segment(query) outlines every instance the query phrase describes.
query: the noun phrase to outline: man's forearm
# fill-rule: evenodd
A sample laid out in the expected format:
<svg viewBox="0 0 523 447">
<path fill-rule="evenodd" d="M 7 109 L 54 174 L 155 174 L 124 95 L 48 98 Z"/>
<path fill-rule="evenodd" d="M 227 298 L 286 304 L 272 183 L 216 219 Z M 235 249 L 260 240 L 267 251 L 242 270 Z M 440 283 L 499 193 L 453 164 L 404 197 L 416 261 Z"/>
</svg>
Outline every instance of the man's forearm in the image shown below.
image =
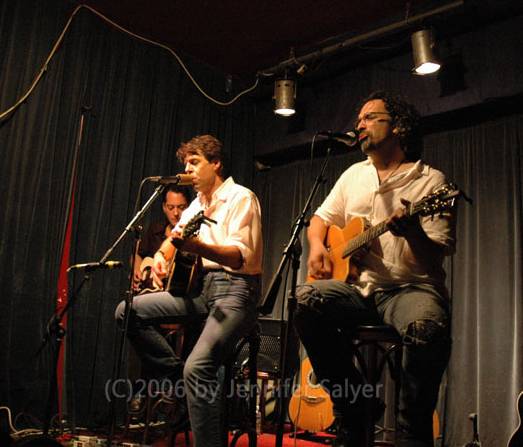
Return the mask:
<svg viewBox="0 0 523 447">
<path fill-rule="evenodd" d="M 308 240 L 311 245 L 324 244 L 325 237 L 327 232 L 327 227 L 322 219 L 319 216 L 315 215 L 311 218 L 307 232 Z"/>
</svg>

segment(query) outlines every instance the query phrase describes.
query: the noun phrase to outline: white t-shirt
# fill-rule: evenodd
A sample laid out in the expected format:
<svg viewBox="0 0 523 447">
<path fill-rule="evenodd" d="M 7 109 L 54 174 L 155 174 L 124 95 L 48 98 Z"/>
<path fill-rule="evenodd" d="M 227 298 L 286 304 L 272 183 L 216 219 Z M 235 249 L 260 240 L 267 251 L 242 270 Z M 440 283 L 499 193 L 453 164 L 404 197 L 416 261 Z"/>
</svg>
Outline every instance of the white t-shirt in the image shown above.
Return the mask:
<svg viewBox="0 0 523 447">
<path fill-rule="evenodd" d="M 372 225 L 376 225 L 389 217 L 399 208 L 403 207 L 400 198 L 415 202 L 432 193 L 440 186 L 446 183 L 444 174 L 420 161 L 416 162 L 411 168 L 392 176 L 380 184 L 377 170 L 368 158 L 351 166 L 342 174 L 323 203 L 315 212 L 328 226 L 336 225 L 342 228 L 354 217 L 364 217 Z M 365 297 L 377 289 L 386 289 L 414 283 L 432 284 L 444 288 L 445 273 L 442 267 L 442 259 L 433 259 L 428 268 L 419 264 L 413 256 L 407 241 L 402 237 L 396 237 L 387 231 L 372 242 L 370 251 L 364 258 L 359 281 L 354 284 Z M 442 215 L 438 214 L 433 217 L 421 217 L 421 224 L 428 237 L 445 247 L 445 254 L 453 254 L 455 247 L 455 215 L 451 212 L 447 212 Z"/>
<path fill-rule="evenodd" d="M 211 201 L 208 205 L 203 202 L 200 193 L 183 213 L 175 231 L 180 231 L 180 226 L 186 224 L 198 211 L 205 210 L 206 216 L 217 221 L 216 224 L 203 224 L 200 229 L 199 238 L 204 243 L 226 246 L 237 246 L 241 252 L 243 263 L 241 269 L 233 269 L 229 267 L 223 266 L 204 258 L 202 260 L 204 268 L 211 269 L 221 268 L 233 272 L 252 275 L 262 273 L 262 254 L 263 250 L 260 206 L 256 195 L 248 189 L 235 183 L 232 177 L 228 177 L 213 194 Z"/>
</svg>

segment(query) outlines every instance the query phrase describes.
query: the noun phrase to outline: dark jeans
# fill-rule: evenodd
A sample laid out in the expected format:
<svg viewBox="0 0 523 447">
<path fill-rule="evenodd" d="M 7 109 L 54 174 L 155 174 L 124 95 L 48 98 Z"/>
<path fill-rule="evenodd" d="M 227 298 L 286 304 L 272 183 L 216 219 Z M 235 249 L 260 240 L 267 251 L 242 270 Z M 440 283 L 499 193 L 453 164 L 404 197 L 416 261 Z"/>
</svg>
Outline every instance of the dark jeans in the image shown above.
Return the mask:
<svg viewBox="0 0 523 447">
<path fill-rule="evenodd" d="M 205 274 L 201 295 L 193 298 L 174 297 L 166 292 L 155 293 L 134 297 L 129 327 L 128 337 L 140 357 L 149 371 L 153 371 L 156 378 L 168 378 L 175 386 L 183 373 L 184 383 L 195 446 L 206 447 L 222 447 L 222 431 L 220 386 L 218 378 L 218 370 L 231 353 L 239 340 L 249 332 L 256 322 L 256 307 L 259 294 L 260 282 L 258 276 L 232 274 L 224 271 L 216 271 Z M 156 329 L 155 325 L 165 322 L 179 322 L 194 321 L 199 319 L 206 320 L 200 336 L 185 363 L 176 355 L 167 341 Z M 117 321 L 121 324 L 126 303 L 121 302 L 114 313 Z"/>
<path fill-rule="evenodd" d="M 437 400 L 440 380 L 448 362 L 450 348 L 448 300 L 432 286 L 421 284 L 377 292 L 365 299 L 357 289 L 346 283 L 336 280 L 318 280 L 313 283 L 300 286 L 298 290 L 298 302 L 294 323 L 301 340 L 307 351 L 316 374 L 330 391 L 335 415 L 344 419 L 349 429 L 361 430 L 363 408 L 362 395 L 357 393 L 364 381 L 352 361 L 353 349 L 350 342 L 350 332 L 359 325 L 388 324 L 394 327 L 401 336 L 404 344 L 396 447 L 433 446 L 432 417 Z M 343 393 L 335 392 L 343 389 L 351 391 Z"/>
</svg>

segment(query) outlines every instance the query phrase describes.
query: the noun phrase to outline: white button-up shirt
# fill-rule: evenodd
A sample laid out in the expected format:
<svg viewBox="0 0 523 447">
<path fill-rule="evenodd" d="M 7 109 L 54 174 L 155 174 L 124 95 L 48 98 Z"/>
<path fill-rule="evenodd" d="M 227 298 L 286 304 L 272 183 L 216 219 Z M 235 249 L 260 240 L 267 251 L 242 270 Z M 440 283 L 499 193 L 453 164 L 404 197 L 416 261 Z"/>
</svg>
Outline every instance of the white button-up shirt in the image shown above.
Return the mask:
<svg viewBox="0 0 523 447">
<path fill-rule="evenodd" d="M 202 224 L 198 238 L 204 243 L 225 246 L 237 246 L 241 253 L 243 262 L 241 269 L 233 269 L 229 267 L 223 266 L 204 258 L 202 259 L 203 267 L 207 269 L 213 269 L 222 268 L 229 271 L 244 274 L 260 274 L 262 270 L 262 256 L 263 248 L 260 205 L 256 195 L 248 189 L 235 183 L 232 177 L 228 177 L 213 194 L 211 202 L 206 204 L 200 192 L 184 212 L 174 231 L 180 231 L 180 227 L 186 224 L 199 211 L 204 210 L 206 216 L 217 221 L 218 223 Z"/>
<path fill-rule="evenodd" d="M 381 184 L 376 169 L 369 159 L 351 166 L 343 173 L 323 203 L 315 212 L 328 226 L 336 225 L 342 228 L 354 217 L 363 217 L 373 226 L 389 218 L 399 208 L 403 207 L 399 199 L 404 199 L 415 202 L 432 193 L 440 186 L 446 183 L 444 174 L 420 161 L 416 162 L 410 169 L 401 172 L 387 179 Z M 370 251 L 364 258 L 359 281 L 355 283 L 365 297 L 377 289 L 385 289 L 415 283 L 428 283 L 444 288 L 445 273 L 442 267 L 442 259 L 430 259 L 430 266 L 424 266 L 416 261 L 405 238 L 395 236 L 387 231 L 372 242 Z M 438 214 L 432 217 L 421 217 L 421 224 L 428 237 L 445 247 L 446 254 L 453 253 L 455 246 L 455 226 L 454 213 L 447 212 L 442 215 Z"/>
</svg>

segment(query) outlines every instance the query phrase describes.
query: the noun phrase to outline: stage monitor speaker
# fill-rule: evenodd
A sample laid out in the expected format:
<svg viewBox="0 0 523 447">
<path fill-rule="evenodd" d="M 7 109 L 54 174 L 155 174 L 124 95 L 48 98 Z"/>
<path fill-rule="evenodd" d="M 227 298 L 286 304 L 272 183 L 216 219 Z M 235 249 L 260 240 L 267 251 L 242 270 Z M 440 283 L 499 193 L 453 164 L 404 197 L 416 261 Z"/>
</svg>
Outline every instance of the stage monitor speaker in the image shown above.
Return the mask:
<svg viewBox="0 0 523 447">
<path fill-rule="evenodd" d="M 280 378 L 281 373 L 280 354 L 282 337 L 284 337 L 287 321 L 283 320 L 275 320 L 267 318 L 259 318 L 258 322 L 260 326 L 260 348 L 257 359 L 257 371 L 270 374 L 273 378 Z M 299 362 L 298 351 L 299 343 L 298 338 L 292 326 L 289 346 L 287 348 L 286 359 L 289 373 L 288 378 L 293 375 Z M 241 368 L 246 362 L 249 350 L 248 344 L 245 344 L 240 352 L 234 364 L 235 368 Z"/>
</svg>

